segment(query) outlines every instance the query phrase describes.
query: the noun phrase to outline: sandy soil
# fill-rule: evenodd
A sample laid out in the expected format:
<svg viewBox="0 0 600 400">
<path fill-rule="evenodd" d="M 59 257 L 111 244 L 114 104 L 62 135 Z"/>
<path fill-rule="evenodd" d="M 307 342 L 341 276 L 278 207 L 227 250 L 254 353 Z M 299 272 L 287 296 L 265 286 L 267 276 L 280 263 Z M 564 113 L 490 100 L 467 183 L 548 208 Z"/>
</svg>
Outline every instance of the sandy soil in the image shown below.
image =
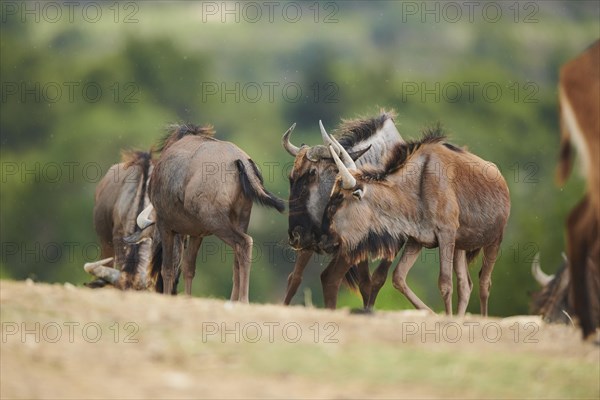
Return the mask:
<svg viewBox="0 0 600 400">
<path fill-rule="evenodd" d="M 600 394 L 600 348 L 589 341 L 583 342 L 578 331 L 570 326 L 545 324 L 537 317 L 521 316 L 502 319 L 471 316 L 459 319 L 413 311 L 379 312 L 373 315 L 353 315 L 347 310 L 331 311 L 311 308 L 253 304 L 247 305 L 182 296 L 169 297 L 151 293 L 121 292 L 111 289 L 93 290 L 66 285 L 53 285 L 0 281 L 0 295 L 2 334 L 0 361 L 0 394 L 2 398 L 423 398 L 598 398 Z"/>
</svg>

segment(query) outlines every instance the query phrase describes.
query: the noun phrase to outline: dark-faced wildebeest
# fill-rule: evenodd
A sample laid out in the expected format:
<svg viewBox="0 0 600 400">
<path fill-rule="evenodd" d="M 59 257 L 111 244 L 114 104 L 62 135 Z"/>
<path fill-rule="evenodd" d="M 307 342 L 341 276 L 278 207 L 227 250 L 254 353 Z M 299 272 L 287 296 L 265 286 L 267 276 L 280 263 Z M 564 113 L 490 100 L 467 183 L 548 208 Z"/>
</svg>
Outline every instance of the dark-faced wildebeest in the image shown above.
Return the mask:
<svg viewBox="0 0 600 400">
<path fill-rule="evenodd" d="M 95 230 L 100 241 L 101 255 L 102 260 L 85 264 L 84 269 L 98 279 L 86 285 L 92 287 L 99 287 L 109 284 L 120 289 L 147 289 L 151 283 L 147 278 L 147 272 L 150 264 L 152 241 L 145 241 L 132 245 L 126 244 L 123 239 L 139 230 L 136 224 L 136 217 L 149 203 L 147 189 L 153 166 L 151 152 L 136 152 L 123 152 L 121 163 L 112 166 L 96 187 L 93 217 Z M 113 267 L 105 266 L 112 262 Z"/>
<path fill-rule="evenodd" d="M 555 275 L 548 275 L 543 272 L 540 265 L 539 254 L 536 254 L 532 263 L 532 274 L 536 281 L 541 287 L 539 291 L 532 293 L 531 300 L 530 310 L 532 314 L 541 315 L 544 321 L 548 322 L 569 323 L 573 311 L 572 302 L 569 292 L 569 280 L 568 263 L 565 255 L 563 262 Z"/>
<path fill-rule="evenodd" d="M 453 267 L 457 275 L 459 304 L 457 313 L 464 314 L 472 290 L 467 267 L 468 262 L 483 248 L 483 265 L 479 275 L 481 315 L 486 315 L 492 272 L 510 210 L 509 192 L 505 181 L 496 166 L 464 150 L 444 142 L 445 138 L 439 127 L 428 131 L 420 141 L 397 144 L 388 156 L 383 168 L 366 167 L 359 169 L 352 162 L 341 161 L 331 145 L 331 152 L 340 172 L 329 199 L 323 219 L 322 248 L 345 255 L 354 262 L 365 260 L 370 255 L 376 258 L 393 257 L 406 241 L 403 253 L 393 274 L 393 284 L 417 308 L 430 310 L 406 284 L 406 277 L 423 247 L 440 249 L 440 272 L 438 284 L 448 316 L 452 314 L 452 275 Z M 329 277 L 330 286 L 324 288 L 327 307 L 335 307 L 338 287 L 348 267 L 344 264 L 329 266 L 325 272 Z"/>
<path fill-rule="evenodd" d="M 559 183 L 563 184 L 569 176 L 572 164 L 573 155 L 571 143 L 575 145 L 582 160 L 584 174 L 586 177 L 587 191 L 584 197 L 573 209 L 567 218 L 567 257 L 569 261 L 570 281 L 570 288 L 575 314 L 578 318 L 585 338 L 600 326 L 600 149 L 600 39 L 582 54 L 562 67 L 560 72 L 559 95 L 561 130 L 560 159 L 558 170 Z"/>
<path fill-rule="evenodd" d="M 150 198 L 162 244 L 162 265 L 163 293 L 171 293 L 175 282 L 174 243 L 176 235 L 190 235 L 189 242 L 183 253 L 182 266 L 186 294 L 191 294 L 191 286 L 195 271 L 195 259 L 204 236 L 215 235 L 234 249 L 233 287 L 230 300 L 248 302 L 249 276 L 253 240 L 247 232 L 253 202 L 284 212 L 284 202 L 265 189 L 260 171 L 248 155 L 232 143 L 217 140 L 208 132 L 192 125 L 176 126 L 165 141 L 161 151 L 161 155 L 155 166 L 150 185 Z"/>
<path fill-rule="evenodd" d="M 302 274 L 312 255 L 321 252 L 317 244 L 322 234 L 321 225 L 323 214 L 337 174 L 337 169 L 327 147 L 331 142 L 320 122 L 323 145 L 297 147 L 289 141 L 295 124 L 283 135 L 282 144 L 285 150 L 296 159 L 289 176 L 290 186 L 289 209 L 289 243 L 297 252 L 297 258 L 292 272 L 289 276 L 284 304 L 289 305 L 302 280 Z M 358 167 L 368 164 L 379 166 L 387 153 L 394 145 L 403 141 L 394 124 L 395 112 L 382 111 L 378 117 L 349 120 L 344 120 L 334 135 Z M 358 285 L 362 295 L 365 309 L 371 309 L 379 290 L 385 281 L 392 259 L 384 259 L 373 275 L 372 282 L 368 268 L 368 260 L 361 261 L 357 268 L 353 267 L 345 277 L 350 286 Z M 342 261 L 335 254 L 329 264 L 335 264 Z M 323 280 L 324 286 L 329 283 Z M 322 275 L 322 279 L 326 279 L 326 275 Z"/>
</svg>

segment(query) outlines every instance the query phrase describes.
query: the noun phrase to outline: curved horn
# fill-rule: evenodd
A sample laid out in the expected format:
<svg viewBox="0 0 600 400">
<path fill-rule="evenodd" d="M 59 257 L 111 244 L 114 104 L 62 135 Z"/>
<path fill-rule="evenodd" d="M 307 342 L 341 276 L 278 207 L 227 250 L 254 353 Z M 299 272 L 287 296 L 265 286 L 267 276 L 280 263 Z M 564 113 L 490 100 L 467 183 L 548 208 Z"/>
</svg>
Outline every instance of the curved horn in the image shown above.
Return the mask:
<svg viewBox="0 0 600 400">
<path fill-rule="evenodd" d="M 86 263 L 84 266 L 84 270 L 88 273 L 107 282 L 112 284 L 116 283 L 119 279 L 121 272 L 115 268 L 103 266 L 107 263 L 110 262 L 114 259 L 112 257 L 91 263 Z"/>
<path fill-rule="evenodd" d="M 138 244 L 146 240 L 150 240 L 150 238 L 146 230 L 149 226 L 145 228 L 135 232 L 132 234 L 128 236 L 122 238 L 124 243 L 125 243 L 129 245 L 133 245 Z"/>
<path fill-rule="evenodd" d="M 321 132 L 322 137 L 326 145 L 329 145 L 333 147 L 341 157 L 341 159 L 346 167 L 352 169 L 357 169 L 356 165 L 353 159 L 335 138 L 327 133 L 323 125 L 321 120 L 319 120 L 319 124 Z"/>
<path fill-rule="evenodd" d="M 540 264 L 539 257 L 539 253 L 536 254 L 532 262 L 531 272 L 536 281 L 544 288 L 548 283 L 554 279 L 554 275 L 548 275 L 542 271 Z"/>
<path fill-rule="evenodd" d="M 156 222 L 148 218 L 154 209 L 152 204 L 151 204 L 143 210 L 138 216 L 136 220 L 137 225 L 142 229 L 144 229 L 149 226 L 155 223 Z"/>
<path fill-rule="evenodd" d="M 343 189 L 353 189 L 356 185 L 356 180 L 340 159 L 334 150 L 332 145 L 330 145 L 329 148 L 332 156 L 338 168 L 340 176 L 341 176 L 343 181 L 342 186 Z"/>
<path fill-rule="evenodd" d="M 290 136 L 294 129 L 296 125 L 296 123 L 294 123 L 284 134 L 282 138 L 282 145 L 287 152 L 294 157 L 296 157 L 300 149 L 296 146 L 292 144 L 291 143 L 289 139 Z"/>
<path fill-rule="evenodd" d="M 319 125 L 322 138 L 325 145 L 328 146 L 330 145 L 334 147 L 335 151 L 336 149 L 339 154 L 340 150 L 339 145 L 338 143 L 333 141 L 329 134 L 326 131 L 323 125 L 321 120 L 319 120 Z"/>
<path fill-rule="evenodd" d="M 370 145 L 365 148 L 360 150 L 354 151 L 349 153 L 350 157 L 355 161 L 359 158 L 369 150 L 371 149 L 372 145 Z"/>
</svg>

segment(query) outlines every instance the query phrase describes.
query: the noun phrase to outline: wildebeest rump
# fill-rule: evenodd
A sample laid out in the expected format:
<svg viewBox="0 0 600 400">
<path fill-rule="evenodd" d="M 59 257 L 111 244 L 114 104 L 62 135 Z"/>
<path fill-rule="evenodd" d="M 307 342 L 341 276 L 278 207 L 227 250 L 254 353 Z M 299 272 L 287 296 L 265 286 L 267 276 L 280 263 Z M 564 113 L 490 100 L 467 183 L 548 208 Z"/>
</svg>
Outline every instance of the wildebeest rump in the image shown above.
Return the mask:
<svg viewBox="0 0 600 400">
<path fill-rule="evenodd" d="M 189 241 L 183 255 L 182 264 L 186 293 L 191 295 L 191 285 L 195 272 L 195 260 L 203 238 L 214 234 L 234 249 L 235 254 L 231 300 L 248 301 L 248 294 L 252 239 L 247 232 L 253 201 L 282 212 L 285 204 L 264 188 L 261 173 L 247 154 L 233 144 L 215 139 L 212 131 L 202 129 L 193 125 L 183 125 L 175 128 L 166 141 L 154 170 L 150 187 L 150 199 L 155 211 L 156 223 L 162 242 L 163 259 L 161 272 L 165 293 L 170 293 L 174 284 L 176 268 L 174 264 L 173 247 L 176 235 L 189 235 Z"/>
</svg>

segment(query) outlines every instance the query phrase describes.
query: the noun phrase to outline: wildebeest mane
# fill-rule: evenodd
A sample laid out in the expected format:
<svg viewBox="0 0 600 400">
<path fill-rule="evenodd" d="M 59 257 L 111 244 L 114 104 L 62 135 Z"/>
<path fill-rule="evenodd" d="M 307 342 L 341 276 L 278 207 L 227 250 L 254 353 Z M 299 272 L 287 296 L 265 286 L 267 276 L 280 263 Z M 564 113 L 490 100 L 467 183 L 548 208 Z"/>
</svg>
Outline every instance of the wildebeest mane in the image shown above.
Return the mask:
<svg viewBox="0 0 600 400">
<path fill-rule="evenodd" d="M 157 152 L 162 152 L 171 145 L 186 136 L 192 135 L 195 136 L 203 136 L 211 139 L 215 133 L 214 127 L 211 125 L 198 126 L 190 123 L 184 124 L 172 124 L 167 126 L 165 135 L 160 140 L 157 147 Z"/>
<path fill-rule="evenodd" d="M 140 151 L 134 150 L 125 150 L 121 152 L 121 162 L 123 162 L 126 169 L 133 165 L 137 165 L 145 169 L 144 166 L 149 166 L 152 156 L 151 152 Z"/>
<path fill-rule="evenodd" d="M 349 250 L 349 255 L 354 262 L 357 262 L 368 259 L 369 256 L 374 259 L 387 258 L 393 258 L 405 244 L 406 238 L 402 237 L 396 237 L 388 232 L 380 232 L 380 233 L 370 230 L 369 232 L 359 243 Z"/>
<path fill-rule="evenodd" d="M 366 118 L 362 118 L 343 120 L 340 126 L 334 131 L 334 135 L 340 144 L 346 149 L 351 148 L 375 134 L 378 130 L 382 128 L 385 122 L 389 119 L 394 119 L 397 114 L 392 110 L 388 111 L 382 109 L 380 115 L 376 117 Z"/>
<path fill-rule="evenodd" d="M 447 138 L 440 124 L 423 129 L 421 139 L 412 141 L 398 143 L 391 149 L 386 159 L 382 168 L 376 169 L 372 167 L 368 167 L 363 170 L 363 179 L 374 181 L 380 181 L 384 179 L 389 175 L 404 167 L 409 159 L 423 146 L 429 144 L 434 144 L 442 142 Z M 453 145 L 446 143 L 442 143 L 448 148 L 454 151 L 462 151 L 461 149 Z"/>
<path fill-rule="evenodd" d="M 147 185 L 152 159 L 152 151 L 148 152 L 128 150 L 130 151 L 123 151 L 121 157 L 126 170 L 127 169 L 133 166 L 137 167 L 141 169 L 140 189 L 136 196 L 138 200 L 138 204 L 136 206 L 137 210 L 135 215 L 139 215 L 145 207 L 144 202 L 146 197 Z M 122 271 L 133 276 L 136 274 L 136 269 L 141 257 L 139 253 L 140 249 L 140 244 L 133 244 L 128 246 L 125 256 L 124 264 L 122 267 Z M 140 228 L 135 223 L 133 232 L 127 232 L 128 236 L 140 230 Z M 133 283 L 128 281 L 127 283 Z"/>
</svg>

